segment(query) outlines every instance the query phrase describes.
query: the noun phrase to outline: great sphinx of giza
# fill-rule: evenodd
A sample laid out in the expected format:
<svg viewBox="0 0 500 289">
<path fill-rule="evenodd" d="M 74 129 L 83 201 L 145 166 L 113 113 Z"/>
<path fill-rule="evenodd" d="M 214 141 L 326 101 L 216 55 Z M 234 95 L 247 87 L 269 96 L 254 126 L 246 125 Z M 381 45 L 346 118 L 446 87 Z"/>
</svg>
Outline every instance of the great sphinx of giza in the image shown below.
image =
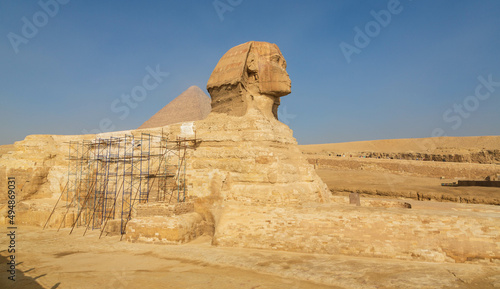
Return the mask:
<svg viewBox="0 0 500 289">
<path fill-rule="evenodd" d="M 13 152 L 4 156 L 0 172 L 5 176 L 9 173 L 14 174 L 20 179 L 29 181 L 29 186 L 19 195 L 21 200 L 26 195 L 37 203 L 48 203 L 47 207 L 59 208 L 49 225 L 58 225 L 56 219 L 66 218 L 65 226 L 73 223 L 74 211 L 68 215 L 54 203 L 59 198 L 64 202 L 71 202 L 72 195 L 65 192 L 64 184 L 68 179 L 68 143 L 85 141 L 91 143 L 97 140 L 114 138 L 126 135 L 140 136 L 144 133 L 165 136 L 174 141 L 178 138 L 197 139 L 196 147 L 187 151 L 185 175 L 186 200 L 191 202 L 201 200 L 206 204 L 204 219 L 213 219 L 216 230 L 221 237 L 225 230 L 217 230 L 218 226 L 241 205 L 251 206 L 252 211 L 260 206 L 296 206 L 311 202 L 324 203 L 329 201 L 329 191 L 302 154 L 290 128 L 277 119 L 277 112 L 281 97 L 290 93 L 291 83 L 286 70 L 286 62 L 277 45 L 269 43 L 252 41 L 234 47 L 222 56 L 208 81 L 207 87 L 211 97 L 212 110 L 205 120 L 177 123 L 161 127 L 103 133 L 94 135 L 57 136 L 47 135 L 43 136 L 33 135 L 16 144 Z M 45 223 L 47 211 L 39 216 L 27 210 L 25 217 L 27 223 L 40 225 Z"/>
<path fill-rule="evenodd" d="M 291 93 L 291 82 L 286 70 L 285 59 L 275 44 L 251 41 L 232 48 L 222 56 L 208 81 L 207 88 L 210 94 L 212 110 L 206 119 L 165 126 L 161 131 L 170 135 L 198 139 L 196 148 L 188 151 L 186 175 L 187 200 L 195 203 L 196 213 L 176 217 L 175 222 L 179 222 L 184 230 L 191 228 L 187 235 L 200 233 L 198 224 L 210 222 L 213 235 L 213 244 L 225 246 L 260 247 L 267 248 L 273 244 L 269 239 L 275 238 L 264 232 L 258 232 L 263 223 L 272 216 L 285 211 L 293 215 L 299 207 L 330 203 L 330 192 L 301 152 L 290 128 L 277 119 L 277 112 L 281 97 Z M 127 240 L 135 241 L 158 242 L 161 238 L 151 232 L 163 235 L 165 224 L 172 221 L 138 217 L 130 221 L 127 227 Z M 286 238 L 282 241 L 289 246 Z"/>
<path fill-rule="evenodd" d="M 180 224 L 178 230 L 189 239 L 200 234 L 202 225 L 208 223 L 213 234 L 213 244 L 225 246 L 260 247 L 271 247 L 270 235 L 257 229 L 273 215 L 285 211 L 291 214 L 299 207 L 330 203 L 330 192 L 300 151 L 291 129 L 277 119 L 277 111 L 281 97 L 290 93 L 291 83 L 287 73 L 285 59 L 275 44 L 253 41 L 236 46 L 223 55 L 206 84 L 212 100 L 212 109 L 207 118 L 203 120 L 170 125 L 162 128 L 163 134 L 198 139 L 197 147 L 188 151 L 186 174 L 187 200 L 195 203 L 196 212 L 175 217 L 175 219 L 142 217 L 133 218 L 127 225 L 127 239 L 131 241 L 161 242 L 162 236 L 173 234 L 165 232 L 165 227 L 177 227 L 172 222 Z M 285 245 L 290 243 L 284 238 Z"/>
<path fill-rule="evenodd" d="M 224 54 L 215 67 L 206 86 L 212 100 L 212 111 L 205 120 L 194 122 L 192 129 L 202 141 L 199 147 L 193 153 L 188 164 L 189 186 L 189 194 L 198 198 L 208 198 L 214 202 L 211 209 L 215 227 L 214 244 L 234 246 L 244 246 L 255 247 L 268 241 L 266 234 L 255 236 L 256 232 L 253 228 L 275 211 L 286 210 L 291 212 L 297 207 L 312 203 L 328 203 L 330 196 L 329 190 L 302 154 L 290 128 L 278 120 L 277 112 L 281 97 L 291 93 L 291 82 L 286 70 L 286 61 L 276 44 L 251 41 L 232 48 Z"/>
<path fill-rule="evenodd" d="M 291 93 L 291 82 L 286 70 L 286 61 L 276 44 L 252 41 L 232 48 L 222 56 L 208 80 L 207 88 L 212 99 L 212 111 L 206 120 L 193 123 L 198 136 L 203 140 L 201 145 L 193 154 L 192 170 L 200 170 L 209 164 L 210 173 L 220 176 L 213 178 L 205 178 L 205 187 L 209 182 L 218 184 L 198 190 L 193 185 L 193 193 L 200 192 L 204 194 L 211 192 L 220 193 L 225 200 L 242 200 L 253 203 L 300 203 L 310 201 L 327 202 L 329 195 L 327 188 L 316 174 L 312 166 L 303 158 L 290 129 L 278 120 L 277 112 L 281 97 Z M 206 160 L 200 156 L 209 152 L 211 157 Z M 202 171 L 198 171 L 191 176 L 197 175 Z M 215 147 L 209 144 L 214 141 Z"/>
</svg>

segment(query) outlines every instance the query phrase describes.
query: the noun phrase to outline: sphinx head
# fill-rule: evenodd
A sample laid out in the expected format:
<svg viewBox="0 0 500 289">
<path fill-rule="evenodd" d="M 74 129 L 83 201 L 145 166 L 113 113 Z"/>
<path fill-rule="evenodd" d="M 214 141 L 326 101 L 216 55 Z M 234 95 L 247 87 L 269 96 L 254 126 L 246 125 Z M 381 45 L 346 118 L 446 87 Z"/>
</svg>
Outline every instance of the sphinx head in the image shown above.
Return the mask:
<svg viewBox="0 0 500 289">
<path fill-rule="evenodd" d="M 237 116 L 242 116 L 252 109 L 256 109 L 266 116 L 277 118 L 277 109 L 280 102 L 280 97 L 287 95 L 291 92 L 291 82 L 286 70 L 286 62 L 277 45 L 265 42 L 256 42 L 252 41 L 237 46 L 230 49 L 220 60 L 212 73 L 207 85 L 207 89 L 212 97 L 212 111 Z"/>
</svg>

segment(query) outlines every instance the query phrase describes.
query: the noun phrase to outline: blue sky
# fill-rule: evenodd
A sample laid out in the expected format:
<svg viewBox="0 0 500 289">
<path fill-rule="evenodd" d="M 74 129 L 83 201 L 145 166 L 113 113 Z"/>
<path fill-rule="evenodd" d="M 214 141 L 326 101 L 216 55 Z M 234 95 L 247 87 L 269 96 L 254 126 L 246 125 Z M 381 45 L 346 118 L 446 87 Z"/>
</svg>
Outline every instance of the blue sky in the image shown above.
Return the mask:
<svg viewBox="0 0 500 289">
<path fill-rule="evenodd" d="M 287 69 L 292 81 L 292 93 L 282 98 L 280 110 L 282 120 L 290 126 L 300 144 L 340 142 L 379 139 L 429 137 L 433 135 L 463 136 L 500 135 L 500 1 L 394 1 L 259 1 L 237 0 L 195 1 L 112 1 L 52 0 L 28 1 L 0 0 L 0 95 L 2 112 L 0 116 L 0 145 L 22 140 L 28 134 L 79 134 L 111 127 L 116 131 L 136 128 L 191 85 L 196 85 L 205 90 L 207 80 L 221 56 L 231 47 L 251 40 L 272 42 L 278 45 L 287 61 Z M 127 115 L 112 108 L 112 104 L 141 84 L 149 68 L 168 74 L 129 109 Z M 355 51 L 347 57 L 341 48 L 341 43 Z M 36 31 L 28 30 L 32 24 Z"/>
</svg>

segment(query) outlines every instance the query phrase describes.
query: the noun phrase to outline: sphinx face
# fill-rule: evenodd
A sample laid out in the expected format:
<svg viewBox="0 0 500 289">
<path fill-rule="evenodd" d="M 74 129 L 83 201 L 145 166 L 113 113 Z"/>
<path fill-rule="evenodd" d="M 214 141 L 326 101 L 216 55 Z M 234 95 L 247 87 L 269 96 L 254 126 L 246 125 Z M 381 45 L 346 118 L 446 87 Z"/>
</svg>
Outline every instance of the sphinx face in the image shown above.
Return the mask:
<svg viewBox="0 0 500 289">
<path fill-rule="evenodd" d="M 238 45 L 232 48 L 219 60 L 208 81 L 207 87 L 212 99 L 212 112 L 217 113 L 223 113 L 234 116 L 244 116 L 249 110 L 258 111 L 265 116 L 269 118 L 277 118 L 277 109 L 280 103 L 280 97 L 287 95 L 291 92 L 291 82 L 288 74 L 286 71 L 286 62 L 284 58 L 276 44 L 264 42 L 252 41 Z"/>
<path fill-rule="evenodd" d="M 256 53 L 258 58 L 258 79 L 260 91 L 261 94 L 279 97 L 287 95 L 291 92 L 291 81 L 287 72 L 286 71 L 286 62 L 276 45 L 272 45 L 266 42 L 266 47 L 259 47 L 255 50 L 261 50 Z"/>
</svg>

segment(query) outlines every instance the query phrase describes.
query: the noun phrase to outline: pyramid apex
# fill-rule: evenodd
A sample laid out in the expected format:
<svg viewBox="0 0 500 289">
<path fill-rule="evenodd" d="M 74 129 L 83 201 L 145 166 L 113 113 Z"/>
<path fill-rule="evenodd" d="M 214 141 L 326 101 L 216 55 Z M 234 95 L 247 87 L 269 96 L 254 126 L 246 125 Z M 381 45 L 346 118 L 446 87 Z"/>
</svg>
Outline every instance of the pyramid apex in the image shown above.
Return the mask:
<svg viewBox="0 0 500 289">
<path fill-rule="evenodd" d="M 207 117 L 211 110 L 211 98 L 197 86 L 193 85 L 188 88 L 140 126 L 139 129 L 159 127 L 181 122 L 201 120 Z"/>
</svg>

